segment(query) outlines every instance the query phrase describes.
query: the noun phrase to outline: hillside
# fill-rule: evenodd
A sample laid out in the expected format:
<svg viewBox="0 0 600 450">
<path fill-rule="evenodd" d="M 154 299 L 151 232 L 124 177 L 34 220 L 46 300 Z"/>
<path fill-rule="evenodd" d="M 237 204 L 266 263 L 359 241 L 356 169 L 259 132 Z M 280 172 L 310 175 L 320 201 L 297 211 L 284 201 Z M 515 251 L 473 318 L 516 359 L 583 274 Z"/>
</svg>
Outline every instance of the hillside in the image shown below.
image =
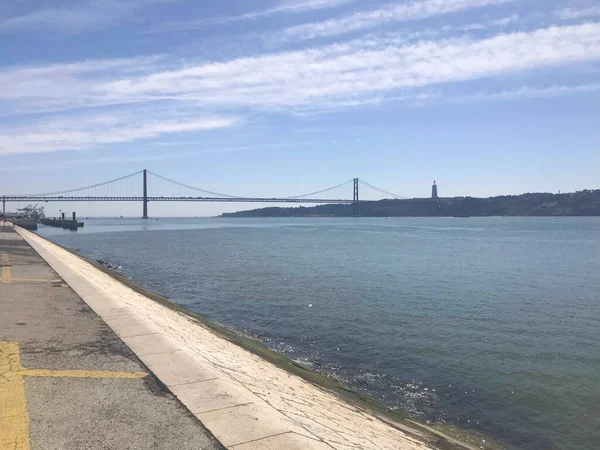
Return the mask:
<svg viewBox="0 0 600 450">
<path fill-rule="evenodd" d="M 360 202 L 360 216 L 387 217 L 480 216 L 600 216 L 600 190 L 584 190 L 574 193 L 562 194 L 540 193 L 529 193 L 513 196 L 502 196 L 486 198 L 462 197 L 431 199 L 385 200 Z M 348 217 L 352 215 L 352 205 L 319 205 L 312 207 L 271 207 L 223 214 L 222 217 L 300 217 L 321 216 Z"/>
</svg>

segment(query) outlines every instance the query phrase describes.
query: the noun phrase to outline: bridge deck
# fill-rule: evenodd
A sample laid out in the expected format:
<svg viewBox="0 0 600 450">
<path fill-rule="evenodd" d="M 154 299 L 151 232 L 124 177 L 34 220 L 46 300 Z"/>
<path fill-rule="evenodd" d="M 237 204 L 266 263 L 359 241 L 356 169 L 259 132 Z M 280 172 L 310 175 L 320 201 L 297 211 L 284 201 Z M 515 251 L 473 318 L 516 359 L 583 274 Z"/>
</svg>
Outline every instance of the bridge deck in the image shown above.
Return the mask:
<svg viewBox="0 0 600 450">
<path fill-rule="evenodd" d="M 147 202 L 216 202 L 239 203 L 284 203 L 307 204 L 351 204 L 354 200 L 340 199 L 310 199 L 288 198 L 271 198 L 217 197 L 152 197 L 147 197 Z M 5 196 L 1 198 L 7 202 L 104 202 L 108 201 L 127 202 L 143 202 L 145 197 L 125 196 L 54 196 Z"/>
</svg>

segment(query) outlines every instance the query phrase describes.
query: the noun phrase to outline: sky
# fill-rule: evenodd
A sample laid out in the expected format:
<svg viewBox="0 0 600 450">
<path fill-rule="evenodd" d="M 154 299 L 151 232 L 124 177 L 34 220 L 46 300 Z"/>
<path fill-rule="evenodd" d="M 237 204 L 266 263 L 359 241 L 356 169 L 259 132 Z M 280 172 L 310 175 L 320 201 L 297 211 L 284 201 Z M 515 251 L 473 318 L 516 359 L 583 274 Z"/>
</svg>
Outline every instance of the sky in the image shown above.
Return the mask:
<svg viewBox="0 0 600 450">
<path fill-rule="evenodd" d="M 0 3 L 0 194 L 39 193 L 90 185 L 145 169 L 192 186 L 239 196 L 284 197 L 320 190 L 356 177 L 404 197 L 426 197 L 436 179 L 441 196 L 486 196 L 532 192 L 567 192 L 600 187 L 600 6 L 596 0 L 223 0 L 216 2 L 189 0 L 23 0 Z M 211 215 L 258 205 L 159 203 L 149 205 L 152 215 Z M 47 213 L 77 208 L 79 215 L 138 215 L 141 205 L 93 203 L 70 205 L 48 203 Z M 150 189 L 155 196 L 176 193 L 154 178 Z M 122 189 L 140 189 L 141 176 Z M 351 185 L 346 190 L 333 198 L 352 197 Z"/>
</svg>

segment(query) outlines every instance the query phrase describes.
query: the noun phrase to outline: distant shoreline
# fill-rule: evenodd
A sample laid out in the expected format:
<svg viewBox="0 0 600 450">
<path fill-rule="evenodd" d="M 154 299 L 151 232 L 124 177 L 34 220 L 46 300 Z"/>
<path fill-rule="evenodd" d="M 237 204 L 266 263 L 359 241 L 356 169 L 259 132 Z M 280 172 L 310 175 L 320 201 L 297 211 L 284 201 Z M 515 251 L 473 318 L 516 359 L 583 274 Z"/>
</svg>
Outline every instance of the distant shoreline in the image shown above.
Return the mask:
<svg viewBox="0 0 600 450">
<path fill-rule="evenodd" d="M 513 196 L 501 196 L 485 198 L 466 197 L 411 199 L 388 199 L 377 201 L 360 201 L 359 206 L 359 216 L 370 217 L 479 217 L 505 216 L 510 217 L 529 216 L 547 217 L 600 216 L 600 189 L 596 190 L 586 190 L 568 194 L 530 193 Z M 349 204 L 325 204 L 311 207 L 269 207 L 223 214 L 218 217 L 353 217 L 353 206 Z"/>
</svg>

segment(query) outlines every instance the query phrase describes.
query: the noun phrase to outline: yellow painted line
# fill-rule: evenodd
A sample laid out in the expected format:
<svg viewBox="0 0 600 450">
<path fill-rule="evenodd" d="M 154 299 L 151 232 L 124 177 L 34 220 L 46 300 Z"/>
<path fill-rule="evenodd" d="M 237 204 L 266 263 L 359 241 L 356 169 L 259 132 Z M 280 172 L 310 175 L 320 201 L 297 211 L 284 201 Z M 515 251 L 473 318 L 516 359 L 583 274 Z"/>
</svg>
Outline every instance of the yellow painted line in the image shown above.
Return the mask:
<svg viewBox="0 0 600 450">
<path fill-rule="evenodd" d="M 26 407 L 26 400 L 23 379 L 18 373 L 21 367 L 18 343 L 0 343 L 0 450 L 30 450 L 29 429 L 29 420 Z"/>
<path fill-rule="evenodd" d="M 23 377 L 58 377 L 83 378 L 138 379 L 147 376 L 146 372 L 121 372 L 103 371 L 67 370 L 26 369 L 21 366 L 19 344 L 14 342 L 0 342 L 0 450 L 30 450 L 29 423 Z"/>
<path fill-rule="evenodd" d="M 18 278 L 12 278 L 12 282 L 23 282 L 44 283 L 62 283 L 62 280 L 42 279 L 38 279 Z"/>
<path fill-rule="evenodd" d="M 7 253 L 2 253 L 2 263 L 3 265 L 2 270 L 0 274 L 0 282 L 6 284 L 10 284 L 12 281 L 12 273 L 11 268 L 12 267 L 8 266 L 9 262 L 9 258 Z"/>
<path fill-rule="evenodd" d="M 100 378 L 123 379 L 135 379 L 142 378 L 148 375 L 146 372 L 125 372 L 103 371 L 71 370 L 57 370 L 35 369 L 23 369 L 18 372 L 20 376 L 43 377 L 58 377 L 81 378 Z"/>
<path fill-rule="evenodd" d="M 8 266 L 9 262 L 9 258 L 8 254 L 3 252 L 2 255 L 2 270 L 0 276 L 0 282 L 6 284 L 10 284 L 16 282 L 46 283 L 62 283 L 62 280 L 26 278 L 12 278 L 12 267 Z"/>
</svg>

